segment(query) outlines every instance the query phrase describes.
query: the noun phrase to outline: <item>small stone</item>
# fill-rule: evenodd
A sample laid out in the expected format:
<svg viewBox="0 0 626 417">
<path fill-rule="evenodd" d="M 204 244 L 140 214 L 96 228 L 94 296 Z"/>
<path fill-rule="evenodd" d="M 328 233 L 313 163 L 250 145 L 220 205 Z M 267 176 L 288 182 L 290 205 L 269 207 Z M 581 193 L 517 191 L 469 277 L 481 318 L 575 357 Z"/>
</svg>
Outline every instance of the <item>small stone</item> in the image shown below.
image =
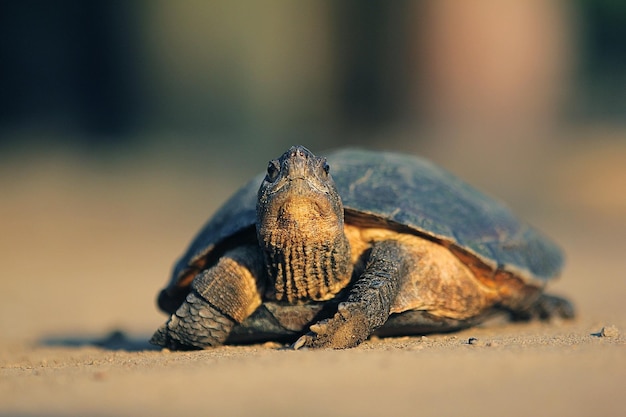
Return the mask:
<svg viewBox="0 0 626 417">
<path fill-rule="evenodd" d="M 485 346 L 485 343 L 474 337 L 470 337 L 468 340 L 467 344 L 475 346 Z"/>
<path fill-rule="evenodd" d="M 619 331 L 617 327 L 613 325 L 609 326 L 606 326 L 601 329 L 600 334 L 601 337 L 615 338 L 619 336 Z"/>
</svg>

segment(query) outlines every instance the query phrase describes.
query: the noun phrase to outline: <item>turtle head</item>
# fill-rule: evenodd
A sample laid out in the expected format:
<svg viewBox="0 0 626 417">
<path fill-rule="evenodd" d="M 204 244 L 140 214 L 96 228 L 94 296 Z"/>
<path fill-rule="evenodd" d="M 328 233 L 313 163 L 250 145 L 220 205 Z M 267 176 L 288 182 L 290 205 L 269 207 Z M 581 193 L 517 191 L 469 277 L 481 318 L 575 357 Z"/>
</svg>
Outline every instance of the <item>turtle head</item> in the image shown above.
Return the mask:
<svg viewBox="0 0 626 417">
<path fill-rule="evenodd" d="M 275 297 L 279 300 L 293 301 L 302 299 L 321 300 L 330 298 L 346 284 L 352 272 L 349 243 L 344 233 L 343 206 L 325 158 L 316 156 L 303 146 L 293 146 L 280 157 L 269 162 L 266 175 L 258 192 L 257 209 L 257 233 L 259 242 L 265 254 L 266 265 L 270 278 L 274 282 Z"/>
<path fill-rule="evenodd" d="M 260 215 L 265 213 L 265 209 L 270 210 L 279 206 L 283 208 L 286 203 L 290 203 L 290 207 L 296 206 L 308 209 L 298 215 L 311 217 L 319 214 L 320 220 L 329 221 L 335 217 L 339 224 L 343 222 L 343 206 L 330 172 L 330 167 L 325 158 L 316 156 L 303 146 L 293 146 L 283 154 L 280 158 L 271 160 L 268 164 L 267 172 L 259 191 L 259 203 L 257 207 Z M 296 213 L 286 213 L 289 218 Z"/>
</svg>

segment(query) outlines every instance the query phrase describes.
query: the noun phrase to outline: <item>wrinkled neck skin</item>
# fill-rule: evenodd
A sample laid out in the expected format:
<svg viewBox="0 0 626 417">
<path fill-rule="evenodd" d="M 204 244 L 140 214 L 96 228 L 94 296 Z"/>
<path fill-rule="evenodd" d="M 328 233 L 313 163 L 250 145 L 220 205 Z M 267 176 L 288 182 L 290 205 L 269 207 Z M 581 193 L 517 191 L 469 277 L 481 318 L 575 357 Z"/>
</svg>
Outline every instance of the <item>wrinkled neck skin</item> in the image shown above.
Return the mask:
<svg viewBox="0 0 626 417">
<path fill-rule="evenodd" d="M 257 234 L 263 253 L 270 281 L 268 298 L 292 303 L 308 301 L 321 301 L 331 299 L 349 283 L 352 272 L 349 243 L 344 233 L 343 208 L 338 195 L 332 196 L 312 190 L 304 179 L 289 182 L 280 192 L 269 194 L 260 193 L 257 209 Z"/>
</svg>

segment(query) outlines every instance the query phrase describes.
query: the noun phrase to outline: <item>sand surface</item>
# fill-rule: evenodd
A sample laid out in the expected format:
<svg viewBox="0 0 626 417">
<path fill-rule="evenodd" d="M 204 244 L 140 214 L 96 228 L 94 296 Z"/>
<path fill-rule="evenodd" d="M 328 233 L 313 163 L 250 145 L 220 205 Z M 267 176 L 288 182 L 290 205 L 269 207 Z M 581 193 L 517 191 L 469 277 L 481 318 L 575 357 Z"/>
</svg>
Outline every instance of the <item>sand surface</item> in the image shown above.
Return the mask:
<svg viewBox="0 0 626 417">
<path fill-rule="evenodd" d="M 526 195 L 542 204 L 520 207 L 527 217 L 563 245 L 569 261 L 562 278 L 550 288 L 576 302 L 578 319 L 568 322 L 513 324 L 496 321 L 460 333 L 370 340 L 350 351 L 289 351 L 276 344 L 229 346 L 201 352 L 168 352 L 152 348 L 145 340 L 166 318 L 155 309 L 154 298 L 167 279 L 172 264 L 206 217 L 233 191 L 235 184 L 216 184 L 191 173 L 149 162 L 141 165 L 124 163 L 94 165 L 64 154 L 6 160 L 0 167 L 0 250 L 2 261 L 0 300 L 0 415 L 91 416 L 187 415 L 322 416 L 452 415 L 513 416 L 626 416 L 626 181 L 626 147 L 611 146 L 567 150 L 545 172 L 540 189 L 520 190 L 519 202 Z"/>
</svg>

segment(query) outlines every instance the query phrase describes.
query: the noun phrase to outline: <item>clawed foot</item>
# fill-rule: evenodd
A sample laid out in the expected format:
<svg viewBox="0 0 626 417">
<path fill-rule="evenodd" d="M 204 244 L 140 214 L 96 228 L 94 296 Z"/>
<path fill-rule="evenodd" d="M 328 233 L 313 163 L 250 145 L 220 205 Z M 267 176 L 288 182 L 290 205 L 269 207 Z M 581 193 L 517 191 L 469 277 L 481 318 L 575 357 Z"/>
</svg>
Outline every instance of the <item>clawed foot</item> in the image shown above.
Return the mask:
<svg viewBox="0 0 626 417">
<path fill-rule="evenodd" d="M 545 321 L 553 318 L 570 319 L 575 318 L 575 310 L 571 302 L 567 299 L 556 296 L 546 294 L 542 294 L 533 304 L 530 308 L 520 311 L 515 311 L 511 312 L 512 319 L 518 321 L 526 321 L 536 319 Z"/>
<path fill-rule="evenodd" d="M 300 337 L 291 347 L 296 350 L 303 348 L 326 348 L 341 349 L 355 347 L 369 337 L 371 330 L 368 324 L 364 311 L 355 303 L 343 303 L 338 306 L 338 311 L 332 318 L 323 320 L 310 326 L 310 332 Z"/>
</svg>

